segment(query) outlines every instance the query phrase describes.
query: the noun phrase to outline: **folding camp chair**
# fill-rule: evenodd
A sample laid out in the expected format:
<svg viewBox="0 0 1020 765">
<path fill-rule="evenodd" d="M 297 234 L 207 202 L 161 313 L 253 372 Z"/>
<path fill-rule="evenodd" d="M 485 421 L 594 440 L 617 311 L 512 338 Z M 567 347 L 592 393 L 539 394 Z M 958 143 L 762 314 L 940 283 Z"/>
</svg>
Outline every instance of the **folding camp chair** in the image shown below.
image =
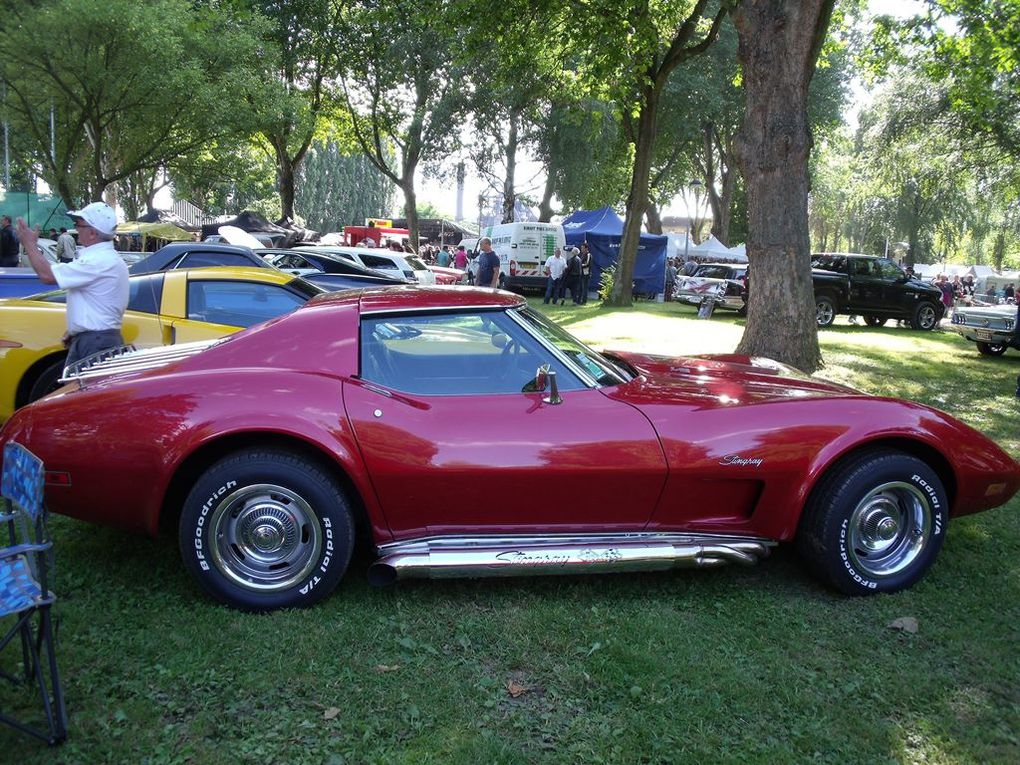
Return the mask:
<svg viewBox="0 0 1020 765">
<path fill-rule="evenodd" d="M 61 743 L 66 737 L 66 714 L 55 654 L 51 610 L 55 597 L 47 586 L 53 542 L 48 535 L 43 497 L 44 468 L 42 462 L 20 444 L 7 443 L 3 451 L 2 480 L 0 484 L 0 529 L 6 525 L 6 538 L 0 538 L 0 544 L 7 542 L 0 550 L 0 660 L 17 649 L 5 650 L 20 638 L 20 670 L 10 673 L 0 664 L 0 677 L 17 685 L 29 687 L 40 695 L 46 722 L 45 729 L 17 720 L 0 710 L 0 721 L 52 744 Z M 14 620 L 13 627 L 6 624 L 11 616 Z"/>
</svg>

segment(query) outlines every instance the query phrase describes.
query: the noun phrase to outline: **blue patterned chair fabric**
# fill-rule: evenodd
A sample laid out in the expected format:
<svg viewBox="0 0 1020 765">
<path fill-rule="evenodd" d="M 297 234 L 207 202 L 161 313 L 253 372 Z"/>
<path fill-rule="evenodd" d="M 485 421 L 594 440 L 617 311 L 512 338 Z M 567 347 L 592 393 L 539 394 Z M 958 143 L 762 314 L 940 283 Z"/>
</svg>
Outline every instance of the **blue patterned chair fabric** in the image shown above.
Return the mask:
<svg viewBox="0 0 1020 765">
<path fill-rule="evenodd" d="M 39 516 L 43 507 L 44 466 L 41 460 L 20 444 L 10 441 L 4 447 L 2 477 L 0 481 L 0 495 L 18 505 L 34 520 Z"/>
</svg>

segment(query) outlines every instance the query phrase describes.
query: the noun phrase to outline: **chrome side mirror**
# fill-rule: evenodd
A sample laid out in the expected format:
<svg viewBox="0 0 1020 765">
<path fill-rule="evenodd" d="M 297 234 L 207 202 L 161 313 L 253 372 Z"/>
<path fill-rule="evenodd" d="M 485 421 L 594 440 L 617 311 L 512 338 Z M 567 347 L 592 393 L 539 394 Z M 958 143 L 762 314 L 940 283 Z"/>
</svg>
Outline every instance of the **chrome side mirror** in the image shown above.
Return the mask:
<svg viewBox="0 0 1020 765">
<path fill-rule="evenodd" d="M 562 403 L 562 399 L 558 392 L 558 386 L 555 371 L 548 368 L 548 365 L 544 365 L 544 378 L 542 386 L 539 390 L 545 390 L 545 382 L 548 381 L 549 389 L 549 395 L 543 398 L 543 403 L 557 405 Z"/>
<path fill-rule="evenodd" d="M 548 383 L 548 378 L 550 371 L 550 364 L 542 364 L 536 371 L 536 375 L 531 388 L 534 392 L 544 392 Z"/>
</svg>

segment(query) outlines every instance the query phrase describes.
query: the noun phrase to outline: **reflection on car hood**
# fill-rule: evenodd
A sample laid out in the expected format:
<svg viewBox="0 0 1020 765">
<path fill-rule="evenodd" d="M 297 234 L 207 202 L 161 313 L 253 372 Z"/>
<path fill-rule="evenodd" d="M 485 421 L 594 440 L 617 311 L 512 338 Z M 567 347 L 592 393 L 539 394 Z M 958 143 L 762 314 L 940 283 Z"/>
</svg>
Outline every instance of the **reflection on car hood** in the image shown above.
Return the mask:
<svg viewBox="0 0 1020 765">
<path fill-rule="evenodd" d="M 619 388 L 615 394 L 633 404 L 688 404 L 700 407 L 744 405 L 767 401 L 838 396 L 859 396 L 863 394 L 851 388 L 812 378 L 793 368 L 772 360 L 736 354 L 682 357 L 671 357 L 611 351 L 605 355 L 623 360 L 641 374 L 637 379 Z"/>
</svg>

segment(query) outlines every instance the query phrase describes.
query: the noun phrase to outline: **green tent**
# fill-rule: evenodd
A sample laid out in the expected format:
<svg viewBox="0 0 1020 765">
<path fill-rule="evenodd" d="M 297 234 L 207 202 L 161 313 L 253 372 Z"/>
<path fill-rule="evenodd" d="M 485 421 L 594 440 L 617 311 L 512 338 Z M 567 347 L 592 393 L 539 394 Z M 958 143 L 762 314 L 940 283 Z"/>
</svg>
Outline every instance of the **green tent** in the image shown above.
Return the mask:
<svg viewBox="0 0 1020 765">
<path fill-rule="evenodd" d="M 20 217 L 30 226 L 38 226 L 44 232 L 51 228 L 59 229 L 63 227 L 71 229 L 75 223 L 65 215 L 67 209 L 62 200 L 59 196 L 20 192 L 6 192 L 0 191 L 0 215 L 9 215 L 13 221 Z"/>
</svg>

